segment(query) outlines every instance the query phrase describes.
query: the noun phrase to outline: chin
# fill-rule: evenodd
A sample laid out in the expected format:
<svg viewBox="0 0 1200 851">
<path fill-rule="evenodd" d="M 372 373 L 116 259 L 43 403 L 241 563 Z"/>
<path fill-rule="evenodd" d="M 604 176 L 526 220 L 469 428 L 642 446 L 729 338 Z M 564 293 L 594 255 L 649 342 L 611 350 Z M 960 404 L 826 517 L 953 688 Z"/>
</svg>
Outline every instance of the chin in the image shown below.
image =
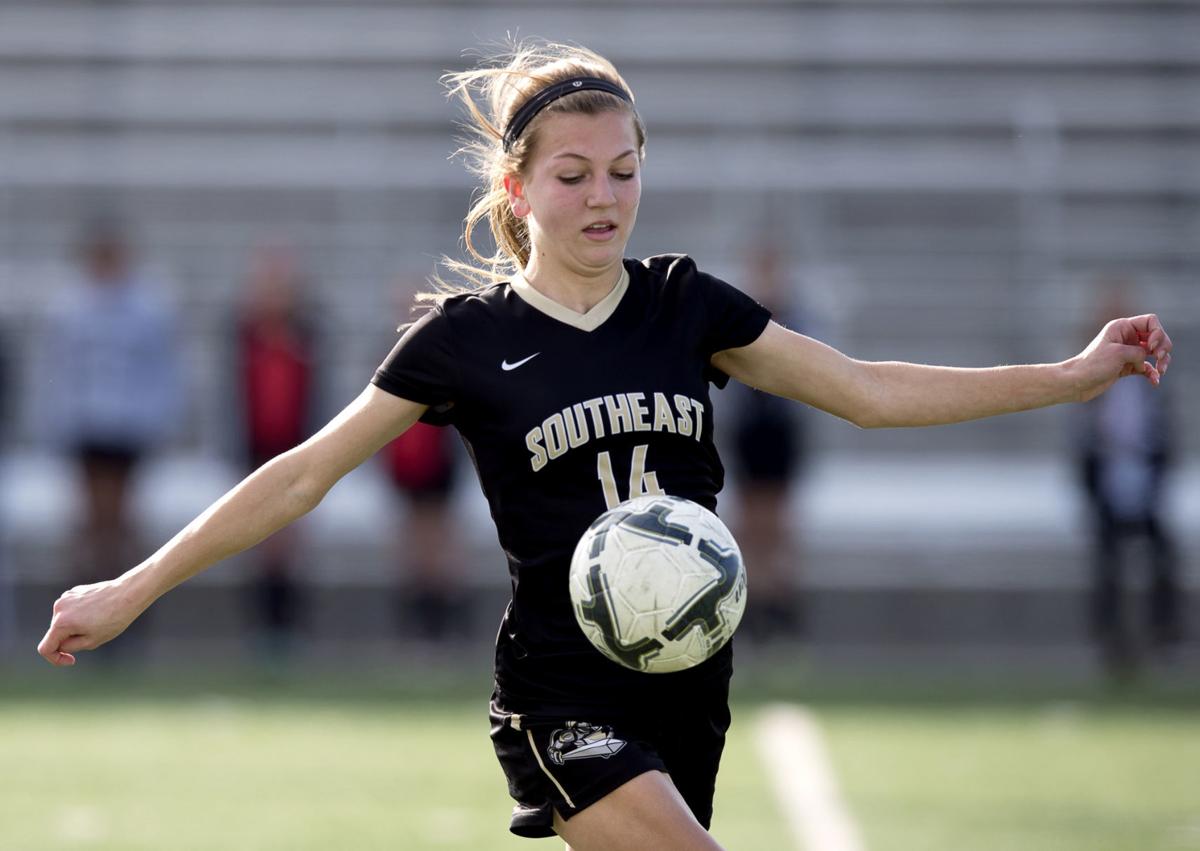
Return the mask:
<svg viewBox="0 0 1200 851">
<path fill-rule="evenodd" d="M 624 242 L 598 246 L 592 246 L 580 253 L 581 257 L 588 266 L 602 268 L 611 264 L 620 262 L 623 258 L 626 244 Z"/>
<path fill-rule="evenodd" d="M 598 272 L 602 272 L 620 265 L 623 257 L 620 253 L 611 253 L 601 257 L 589 257 L 583 259 L 583 265 L 587 268 Z"/>
</svg>

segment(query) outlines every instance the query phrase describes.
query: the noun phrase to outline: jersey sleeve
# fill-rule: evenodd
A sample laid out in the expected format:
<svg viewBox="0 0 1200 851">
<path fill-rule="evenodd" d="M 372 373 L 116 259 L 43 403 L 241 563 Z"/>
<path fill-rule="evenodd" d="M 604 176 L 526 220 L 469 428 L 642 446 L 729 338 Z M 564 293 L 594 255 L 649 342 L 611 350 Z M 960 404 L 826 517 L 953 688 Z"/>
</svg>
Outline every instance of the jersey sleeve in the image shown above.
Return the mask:
<svg viewBox="0 0 1200 851">
<path fill-rule="evenodd" d="M 698 323 L 698 346 L 706 364 L 703 376 L 720 388 L 724 388 L 731 378 L 711 364 L 712 356 L 727 349 L 748 346 L 760 336 L 770 320 L 770 311 L 736 287 L 697 269 L 694 260 L 687 256 L 673 258 L 671 274 L 678 275 L 686 285 L 683 289 L 689 293 L 688 299 L 692 321 Z"/>
<path fill-rule="evenodd" d="M 708 358 L 720 351 L 748 345 L 753 342 L 761 335 L 771 318 L 771 312 L 755 300 L 735 287 L 716 277 L 697 271 L 696 275 L 704 300 L 704 326 L 701 339 L 702 352 Z M 706 370 L 706 378 L 721 389 L 729 382 L 729 375 L 709 365 Z"/>
<path fill-rule="evenodd" d="M 374 374 L 372 383 L 389 393 L 430 407 L 421 420 L 436 425 L 445 425 L 453 422 L 453 410 L 460 385 L 455 349 L 456 340 L 444 309 L 440 306 L 429 311 L 407 329 Z"/>
</svg>

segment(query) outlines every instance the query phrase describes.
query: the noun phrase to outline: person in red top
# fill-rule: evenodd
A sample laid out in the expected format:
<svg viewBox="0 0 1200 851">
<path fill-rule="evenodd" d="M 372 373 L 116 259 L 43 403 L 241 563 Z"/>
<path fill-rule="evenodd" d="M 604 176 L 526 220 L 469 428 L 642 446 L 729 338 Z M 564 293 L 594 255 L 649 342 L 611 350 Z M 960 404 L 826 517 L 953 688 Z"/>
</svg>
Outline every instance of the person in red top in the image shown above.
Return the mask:
<svg viewBox="0 0 1200 851">
<path fill-rule="evenodd" d="M 302 281 L 293 253 L 280 246 L 263 246 L 254 253 L 237 324 L 237 369 L 244 430 L 243 451 L 250 471 L 301 443 L 308 436 L 313 392 L 313 366 L 312 335 L 301 306 Z M 250 582 L 248 604 L 266 646 L 281 651 L 299 624 L 300 602 L 293 574 L 293 558 L 296 545 L 294 530 L 287 529 L 267 539 L 257 548 L 260 559 L 258 575 Z"/>
</svg>

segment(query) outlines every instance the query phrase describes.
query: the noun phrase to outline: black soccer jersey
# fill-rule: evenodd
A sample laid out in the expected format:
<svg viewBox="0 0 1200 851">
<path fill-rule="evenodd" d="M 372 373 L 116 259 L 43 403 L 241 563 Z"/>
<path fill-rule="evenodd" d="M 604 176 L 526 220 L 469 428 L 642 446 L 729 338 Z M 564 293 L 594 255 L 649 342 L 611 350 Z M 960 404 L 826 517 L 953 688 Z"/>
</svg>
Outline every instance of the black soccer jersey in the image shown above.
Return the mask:
<svg viewBox="0 0 1200 851">
<path fill-rule="evenodd" d="M 374 383 L 388 392 L 430 406 L 423 420 L 458 428 L 477 469 L 510 569 L 514 595 L 497 640 L 497 690 L 512 710 L 524 712 L 584 711 L 601 706 L 616 714 L 627 696 L 726 678 L 732 668 L 729 646 L 698 667 L 671 675 L 630 672 L 605 658 L 587 642 L 575 621 L 568 595 L 568 564 L 579 537 L 602 511 L 634 496 L 660 492 L 690 499 L 714 511 L 725 473 L 714 445 L 709 382 L 723 387 L 729 378 L 708 363 L 715 352 L 752 343 L 766 327 L 770 313 L 743 293 L 698 269 L 689 257 L 667 254 L 642 261 L 626 260 L 620 281 L 607 297 L 584 315 L 551 301 L 520 278 L 447 299 L 409 328 L 375 374 Z"/>
</svg>

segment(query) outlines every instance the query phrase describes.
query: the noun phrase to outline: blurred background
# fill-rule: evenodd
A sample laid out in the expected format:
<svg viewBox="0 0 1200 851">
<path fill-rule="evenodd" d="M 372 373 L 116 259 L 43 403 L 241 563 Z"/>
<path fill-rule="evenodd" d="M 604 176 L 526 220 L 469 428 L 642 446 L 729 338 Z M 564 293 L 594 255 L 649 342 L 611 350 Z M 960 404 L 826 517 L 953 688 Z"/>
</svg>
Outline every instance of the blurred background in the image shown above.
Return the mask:
<svg viewBox="0 0 1200 851">
<path fill-rule="evenodd" d="M 972 366 L 1061 360 L 1077 352 L 1117 312 L 1158 312 L 1177 345 L 1173 370 L 1153 398 L 1126 381 L 1111 404 L 1063 407 L 945 428 L 869 432 L 732 387 L 715 398 L 730 481 L 720 507 L 747 550 L 752 595 L 739 657 L 751 680 L 817 683 L 842 676 L 1090 683 L 1138 679 L 1194 686 L 1200 673 L 1200 380 L 1191 355 L 1200 343 L 1200 7 L 1193 3 L 1108 0 L 836 2 L 657 0 L 648 3 L 239 0 L 4 0 L 0 19 L 0 680 L 42 677 L 34 651 L 55 597 L 71 584 L 115 575 L 145 557 L 251 468 L 314 431 L 364 387 L 441 255 L 455 256 L 473 183 L 453 154 L 459 116 L 437 82 L 512 35 L 581 42 L 612 59 L 634 89 L 649 135 L 642 206 L 630 256 L 680 251 L 763 300 L 787 323 L 858 357 Z M 433 431 L 391 448 L 347 478 L 296 528 L 175 590 L 106 653 L 110 667 L 284 666 L 297 671 L 446 667 L 486 684 L 488 651 L 509 587 L 486 506 L 457 440 Z"/>
<path fill-rule="evenodd" d="M 1056 2 L 724 4 L 673 0 L 601 10 L 589 4 L 196 2 L 9 2 L 0 7 L 0 348 L 3 353 L 4 448 L 0 495 L 0 600 L 4 657 L 25 663 L 54 595 L 70 583 L 91 501 L 127 499 L 124 559 L 91 570 L 119 571 L 159 545 L 251 467 L 315 429 L 364 387 L 440 255 L 459 256 L 459 229 L 473 184 L 453 153 L 459 115 L 436 81 L 510 35 L 581 41 L 613 59 L 633 87 L 649 131 L 644 197 L 631 257 L 678 250 L 771 304 L 787 322 L 856 356 L 972 366 L 1058 360 L 1077 352 L 1098 329 L 1107 307 L 1162 315 L 1177 345 L 1176 366 L 1163 389 L 1172 426 L 1157 510 L 1174 541 L 1181 610 L 1195 599 L 1200 541 L 1200 395 L 1188 355 L 1200 324 L 1200 15 L 1191 3 Z M 1080 470 L 1087 443 L 1070 406 L 947 428 L 868 433 L 800 409 L 765 413 L 796 463 L 758 461 L 790 474 L 742 515 L 763 518 L 786 500 L 787 522 L 746 531 L 748 547 L 781 535 L 788 554 L 769 570 L 806 598 L 802 630 L 815 659 L 988 653 L 1016 665 L 1086 662 L 1095 525 Z M 252 584 L 317 642 L 393 640 L 393 591 L 434 572 L 415 565 L 403 518 L 426 501 L 389 456 L 352 474 L 284 544 L 211 571 L 185 589 L 205 606 L 167 600 L 147 639 L 239 651 L 254 620 L 230 595 Z M 121 395 L 121 365 L 63 344 L 62 327 L 103 241 L 124 243 L 123 275 L 137 281 L 150 318 L 113 319 L 114 338 L 146 337 L 129 361 L 176 362 L 152 376 L 127 376 L 125 395 L 171 397 L 138 412 L 101 412 L 112 435 L 57 434 L 80 361 L 91 361 Z M 473 631 L 492 633 L 508 581 L 474 474 L 460 463 L 444 499 L 459 551 L 452 582 L 482 602 Z M 127 492 L 89 497 L 79 446 L 88 442 L 128 444 Z M 737 523 L 740 486 L 759 482 L 734 445 L 747 404 L 728 390 L 717 400 L 732 480 L 722 510 Z M 282 343 L 253 349 L 248 326 L 274 312 Z M 302 606 L 260 576 L 274 570 L 310 592 Z M 1139 555 L 1126 578 L 1135 590 L 1152 584 Z M 250 382 L 277 388 L 267 402 Z"/>
</svg>

